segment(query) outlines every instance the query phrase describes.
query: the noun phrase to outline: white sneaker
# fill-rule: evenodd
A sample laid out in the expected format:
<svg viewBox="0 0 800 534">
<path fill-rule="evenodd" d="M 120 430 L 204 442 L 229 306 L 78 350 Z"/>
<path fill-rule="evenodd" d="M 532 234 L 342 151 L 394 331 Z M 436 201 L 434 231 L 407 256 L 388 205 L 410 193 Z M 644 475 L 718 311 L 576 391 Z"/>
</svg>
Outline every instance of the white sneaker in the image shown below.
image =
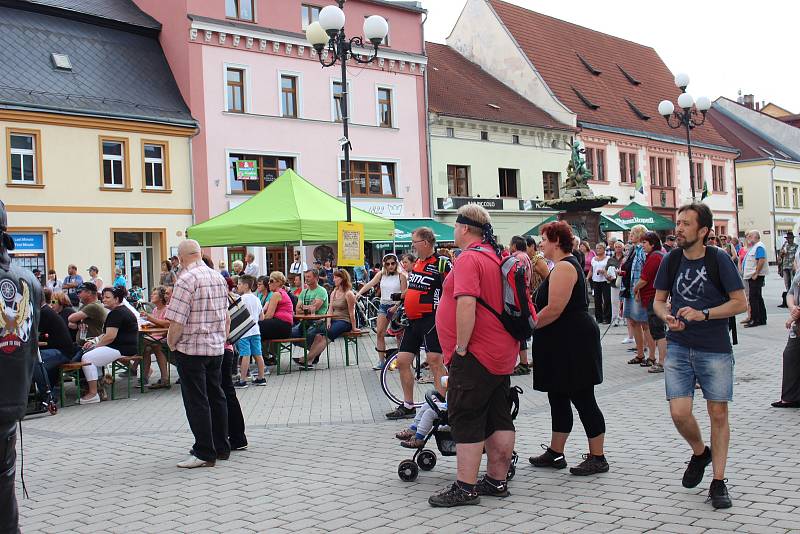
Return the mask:
<svg viewBox="0 0 800 534">
<path fill-rule="evenodd" d="M 78 404 L 82 405 L 89 404 L 100 403 L 101 401 L 99 394 L 95 394 L 93 397 L 86 399 L 82 398 L 78 399 Z"/>
<path fill-rule="evenodd" d="M 633 339 L 629 337 L 624 338 L 621 343 L 624 344 L 629 344 L 634 343 L 634 339 Z"/>
<path fill-rule="evenodd" d="M 184 461 L 178 463 L 176 467 L 190 469 L 202 467 L 214 467 L 215 462 L 211 461 L 205 461 L 198 458 L 193 455 L 189 455 Z"/>
</svg>

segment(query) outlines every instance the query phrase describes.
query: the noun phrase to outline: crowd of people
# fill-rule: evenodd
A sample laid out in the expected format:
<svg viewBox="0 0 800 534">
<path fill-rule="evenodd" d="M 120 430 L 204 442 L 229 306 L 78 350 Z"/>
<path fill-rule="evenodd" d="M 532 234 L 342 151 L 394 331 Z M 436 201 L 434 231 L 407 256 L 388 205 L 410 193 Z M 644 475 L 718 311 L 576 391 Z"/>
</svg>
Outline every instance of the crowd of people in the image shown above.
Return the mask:
<svg viewBox="0 0 800 534">
<path fill-rule="evenodd" d="M 359 333 L 354 311 L 358 297 L 377 289 L 380 296 L 376 337 L 377 371 L 386 364 L 388 323 L 401 304 L 409 321 L 398 343 L 397 364 L 404 402 L 385 415 L 389 420 L 415 419 L 396 435 L 406 447 L 419 447 L 433 416 L 415 409 L 412 361 L 422 352 L 450 424 L 457 451 L 457 481 L 428 500 L 433 507 L 475 504 L 482 497 L 508 495 L 507 472 L 516 436 L 509 408 L 510 375 L 533 375 L 533 389 L 547 393 L 551 414 L 551 435 L 543 453 L 528 459 L 537 468 L 566 468 L 564 449 L 573 427 L 572 405 L 576 408 L 588 441 L 588 451 L 570 473 L 583 477 L 610 470 L 604 449 L 606 425 L 593 390 L 603 379 L 601 332 L 625 321 L 634 356 L 627 362 L 665 375 L 665 389 L 673 423 L 693 451 L 681 483 L 687 488 L 698 486 L 708 465 L 714 464 L 709 496 L 716 509 L 732 506 L 724 480 L 729 436 L 727 403 L 733 399 L 733 350 L 728 329 L 737 313 L 749 312 L 744 328 L 765 325 L 767 314 L 761 291 L 770 267 L 758 231 L 747 231 L 745 240 L 714 235 L 712 211 L 702 203 L 679 208 L 676 233 L 662 238 L 642 225 L 632 226 L 625 242 L 613 238 L 593 244 L 575 237 L 569 224 L 558 221 L 542 226 L 539 238 L 514 236 L 507 247 L 496 242 L 488 212 L 476 204 L 460 207 L 455 225 L 455 250 L 437 249 L 435 235 L 429 228 L 419 228 L 412 233 L 413 255 L 386 254 L 371 279 L 366 268 L 355 273 L 364 284 L 354 290 L 350 272 L 326 260 L 309 269 L 297 251 L 288 271 L 261 276 L 251 253 L 227 271 L 223 262 L 215 269 L 193 240 L 181 242 L 178 256 L 163 262 L 159 285 L 151 292 L 149 309 L 137 313 L 127 301 L 124 276 L 105 287 L 96 267 L 88 268 L 89 281 L 84 281 L 73 264 L 61 282 L 52 270 L 43 282 L 41 331 L 48 344 L 40 353 L 52 384 L 60 364 L 79 359 L 91 365 L 83 367 L 87 388 L 79 404 L 100 403 L 98 368 L 136 352 L 140 321 L 168 329 L 166 334 L 155 334 L 145 342 L 145 380 L 151 377 L 150 355 L 154 354 L 161 376 L 150 388 L 170 387 L 166 347 L 175 357 L 186 414 L 196 440 L 189 457 L 177 465 L 188 468 L 209 466 L 248 445 L 235 388 L 264 385 L 274 359 L 263 351 L 271 339 L 304 339 L 308 356 L 294 360 L 302 369 L 313 369 L 329 343 L 348 332 Z M 773 407 L 800 407 L 800 342 L 797 337 L 800 296 L 796 246 L 791 232 L 779 254 L 778 268 L 787 288 L 782 305 L 789 310 L 782 394 Z M 533 339 L 518 338 L 503 319 L 505 282 L 497 269 L 512 255 L 524 273 L 524 289 L 537 319 Z M 706 401 L 714 440 L 707 447 L 691 410 L 695 389 L 700 388 Z M 253 324 L 233 343 L 229 340 L 231 297 L 240 299 Z M 488 456 L 485 476 L 477 478 L 482 453 Z M 569 351 L 563 347 L 566 338 L 574 340 Z M 250 377 L 251 358 L 256 366 L 256 376 Z"/>
</svg>

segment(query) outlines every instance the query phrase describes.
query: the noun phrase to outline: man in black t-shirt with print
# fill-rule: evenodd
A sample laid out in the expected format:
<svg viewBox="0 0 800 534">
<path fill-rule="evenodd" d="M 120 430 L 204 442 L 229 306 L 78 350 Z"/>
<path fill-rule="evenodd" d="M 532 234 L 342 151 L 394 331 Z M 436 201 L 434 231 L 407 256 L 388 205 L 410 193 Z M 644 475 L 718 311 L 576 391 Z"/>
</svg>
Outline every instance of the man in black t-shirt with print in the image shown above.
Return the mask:
<svg viewBox="0 0 800 534">
<path fill-rule="evenodd" d="M 679 208 L 677 223 L 677 247 L 662 262 L 654 282 L 655 290 L 654 311 L 669 327 L 667 356 L 664 367 L 666 393 L 673 421 L 680 434 L 692 446 L 693 454 L 683 476 L 683 487 L 694 488 L 701 482 L 707 465 L 713 462 L 713 479 L 708 492 L 713 508 L 730 508 L 731 500 L 725 485 L 725 473 L 730 435 L 728 419 L 728 403 L 733 399 L 733 374 L 734 360 L 728 330 L 728 318 L 745 311 L 747 306 L 742 281 L 735 266 L 720 248 L 704 245 L 713 226 L 713 214 L 706 204 L 694 203 Z M 701 387 L 706 402 L 714 439 L 710 448 L 705 445 L 697 422 L 691 411 L 696 382 Z M 715 254 L 718 273 L 708 273 L 708 254 Z M 681 255 L 674 280 L 669 266 L 675 259 L 674 254 Z M 671 297 L 671 309 L 667 305 L 667 297 Z"/>
</svg>

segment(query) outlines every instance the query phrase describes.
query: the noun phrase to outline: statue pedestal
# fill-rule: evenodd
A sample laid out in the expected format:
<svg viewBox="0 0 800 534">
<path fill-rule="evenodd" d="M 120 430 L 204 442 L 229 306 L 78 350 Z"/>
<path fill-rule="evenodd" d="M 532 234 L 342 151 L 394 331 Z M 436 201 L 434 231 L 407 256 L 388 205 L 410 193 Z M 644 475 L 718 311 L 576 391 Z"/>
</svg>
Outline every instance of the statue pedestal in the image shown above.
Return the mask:
<svg viewBox="0 0 800 534">
<path fill-rule="evenodd" d="M 558 214 L 558 219 L 567 222 L 572 228 L 574 235 L 593 244 L 600 241 L 600 213 L 587 210 L 585 211 L 571 211 L 563 212 Z"/>
</svg>

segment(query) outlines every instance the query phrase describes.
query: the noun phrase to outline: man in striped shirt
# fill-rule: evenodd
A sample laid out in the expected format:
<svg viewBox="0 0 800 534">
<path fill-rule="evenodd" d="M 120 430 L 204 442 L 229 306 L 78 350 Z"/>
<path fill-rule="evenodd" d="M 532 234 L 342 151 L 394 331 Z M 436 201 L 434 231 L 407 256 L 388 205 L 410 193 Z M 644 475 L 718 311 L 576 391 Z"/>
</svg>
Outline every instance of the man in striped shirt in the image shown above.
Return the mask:
<svg viewBox="0 0 800 534">
<path fill-rule="evenodd" d="M 225 460 L 229 457 L 231 448 L 228 438 L 228 416 L 226 399 L 221 384 L 221 368 L 224 351 L 224 345 L 230 325 L 227 313 L 227 284 L 220 274 L 206 266 L 202 260 L 200 247 L 196 240 L 186 240 L 180 243 L 178 251 L 182 268 L 175 284 L 165 318 L 170 321 L 167 339 L 169 347 L 176 355 L 176 363 L 181 381 L 181 390 L 188 423 L 196 439 L 189 458 L 176 465 L 182 468 L 213 467 L 217 459 Z"/>
</svg>

